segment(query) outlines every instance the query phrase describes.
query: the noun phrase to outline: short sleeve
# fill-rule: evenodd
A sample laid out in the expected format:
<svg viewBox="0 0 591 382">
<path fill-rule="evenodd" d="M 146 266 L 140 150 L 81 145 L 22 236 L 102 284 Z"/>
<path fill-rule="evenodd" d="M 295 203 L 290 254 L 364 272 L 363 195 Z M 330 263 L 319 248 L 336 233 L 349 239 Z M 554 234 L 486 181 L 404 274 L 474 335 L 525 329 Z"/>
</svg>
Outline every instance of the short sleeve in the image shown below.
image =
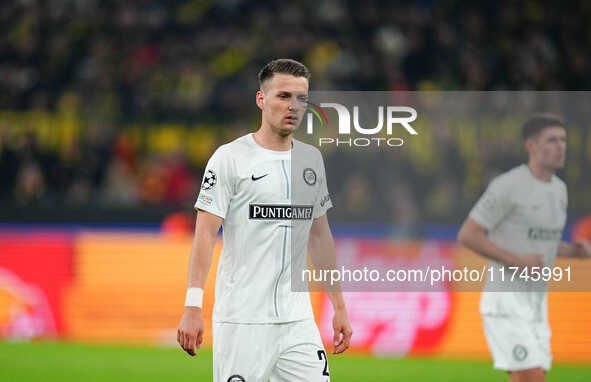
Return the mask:
<svg viewBox="0 0 591 382">
<path fill-rule="evenodd" d="M 326 173 L 323 159 L 321 154 L 318 152 L 319 159 L 319 163 L 318 167 L 319 171 L 319 175 L 318 179 L 319 189 L 314 207 L 314 211 L 313 216 L 314 219 L 318 218 L 326 214 L 327 210 L 332 207 L 332 203 L 328 189 L 327 184 Z"/>
<path fill-rule="evenodd" d="M 490 230 L 500 223 L 503 218 L 508 214 L 513 207 L 509 180 L 505 177 L 500 177 L 494 179 L 490 184 L 485 192 L 480 198 L 469 214 L 470 217 L 488 230 Z"/>
<path fill-rule="evenodd" d="M 234 181 L 232 160 L 221 147 L 211 156 L 204 173 L 200 191 L 196 202 L 194 208 L 204 210 L 225 219 L 228 208 L 233 195 L 233 183 Z"/>
</svg>

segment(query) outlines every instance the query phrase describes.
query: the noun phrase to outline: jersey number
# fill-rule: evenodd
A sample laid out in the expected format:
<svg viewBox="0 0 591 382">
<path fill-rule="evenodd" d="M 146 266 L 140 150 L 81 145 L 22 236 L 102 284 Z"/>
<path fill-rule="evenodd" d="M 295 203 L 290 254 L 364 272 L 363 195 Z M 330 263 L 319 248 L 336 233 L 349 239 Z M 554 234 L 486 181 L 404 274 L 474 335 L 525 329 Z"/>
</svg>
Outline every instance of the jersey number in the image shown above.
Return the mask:
<svg viewBox="0 0 591 382">
<path fill-rule="evenodd" d="M 319 350 L 317 351 L 318 359 L 320 360 L 324 360 L 324 368 L 322 374 L 324 376 L 329 376 L 328 367 L 328 362 L 326 354 L 324 350 Z"/>
</svg>

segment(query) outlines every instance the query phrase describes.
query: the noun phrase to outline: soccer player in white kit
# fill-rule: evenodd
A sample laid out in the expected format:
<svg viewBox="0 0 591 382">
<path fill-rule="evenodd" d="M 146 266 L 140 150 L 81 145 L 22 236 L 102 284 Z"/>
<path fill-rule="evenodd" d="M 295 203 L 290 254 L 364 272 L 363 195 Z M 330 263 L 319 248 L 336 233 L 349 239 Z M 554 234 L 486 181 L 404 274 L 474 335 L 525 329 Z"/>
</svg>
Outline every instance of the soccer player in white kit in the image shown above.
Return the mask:
<svg viewBox="0 0 591 382">
<path fill-rule="evenodd" d="M 299 126 L 307 105 L 309 71 L 302 63 L 288 59 L 270 61 L 259 73 L 260 90 L 256 93 L 256 102 L 262 113 L 261 129 L 219 147 L 208 162 L 201 189 L 195 206 L 198 210 L 195 235 L 189 263 L 189 282 L 184 313 L 178 328 L 177 339 L 182 348 L 191 355 L 195 355 L 195 347 L 199 348 L 203 338 L 202 295 L 218 230 L 223 225 L 223 247 L 217 271 L 213 317 L 213 380 L 217 382 L 265 382 L 269 381 L 310 382 L 326 382 L 330 380 L 327 358 L 313 315 L 309 293 L 291 291 L 291 271 L 296 265 L 292 261 L 306 262 L 308 249 L 312 258 L 322 255 L 334 260 L 334 244 L 325 213 L 331 206 L 322 156 L 317 149 L 292 138 L 291 134 Z M 328 295 L 334 308 L 334 353 L 340 353 L 348 349 L 352 332 L 342 295 L 339 290 L 328 290 Z"/>
<path fill-rule="evenodd" d="M 551 267 L 556 256 L 587 258 L 591 256 L 591 246 L 589 242 L 563 243 L 561 239 L 566 220 L 567 200 L 567 189 L 565 183 L 554 174 L 564 166 L 566 150 L 566 132 L 561 119 L 551 115 L 538 114 L 531 117 L 524 125 L 522 134 L 529 157 L 527 165 L 523 164 L 495 178 L 473 208 L 458 234 L 458 241 L 474 251 L 490 259 L 490 266 L 494 267 L 496 280 L 488 278 L 486 287 L 481 296 L 480 307 L 486 339 L 494 360 L 494 368 L 508 371 L 510 381 L 545 381 L 545 372 L 551 368 L 550 331 L 548 320 L 546 283 L 529 283 L 516 277 L 515 282 L 509 282 L 512 272 L 507 272 L 505 282 L 499 282 L 500 267 L 514 266 L 532 271 L 537 267 Z"/>
</svg>

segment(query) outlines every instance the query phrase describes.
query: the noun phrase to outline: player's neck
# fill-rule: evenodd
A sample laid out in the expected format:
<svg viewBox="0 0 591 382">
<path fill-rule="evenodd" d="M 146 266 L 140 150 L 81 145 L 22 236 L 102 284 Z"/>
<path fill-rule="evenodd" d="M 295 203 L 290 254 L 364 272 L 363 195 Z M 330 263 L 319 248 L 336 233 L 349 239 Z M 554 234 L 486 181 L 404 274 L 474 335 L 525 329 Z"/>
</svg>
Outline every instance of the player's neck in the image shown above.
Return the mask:
<svg viewBox="0 0 591 382">
<path fill-rule="evenodd" d="M 545 182 L 550 182 L 555 172 L 551 170 L 533 162 L 534 161 L 529 161 L 528 166 L 529 169 L 533 176 L 539 180 Z"/>
<path fill-rule="evenodd" d="M 261 126 L 259 130 L 252 135 L 256 143 L 266 149 L 276 151 L 287 151 L 291 150 L 292 146 L 292 142 L 291 135 L 286 136 L 282 136 L 272 131 L 270 127 Z"/>
</svg>

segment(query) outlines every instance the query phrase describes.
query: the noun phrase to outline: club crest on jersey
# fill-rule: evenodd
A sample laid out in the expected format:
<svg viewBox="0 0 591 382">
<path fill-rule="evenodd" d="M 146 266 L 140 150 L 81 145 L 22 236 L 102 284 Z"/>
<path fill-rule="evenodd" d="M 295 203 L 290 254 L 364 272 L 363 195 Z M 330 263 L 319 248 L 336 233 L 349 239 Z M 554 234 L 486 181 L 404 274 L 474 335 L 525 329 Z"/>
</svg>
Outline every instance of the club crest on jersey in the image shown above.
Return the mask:
<svg viewBox="0 0 591 382">
<path fill-rule="evenodd" d="M 316 184 L 317 178 L 315 171 L 311 168 L 305 168 L 303 172 L 303 178 L 306 183 L 311 186 L 315 184 Z"/>
<path fill-rule="evenodd" d="M 245 380 L 242 376 L 238 375 L 233 375 L 228 378 L 227 382 L 245 382 Z"/>
<path fill-rule="evenodd" d="M 313 206 L 303 205 L 275 205 L 253 204 L 249 204 L 249 219 L 258 220 L 311 220 L 313 213 Z"/>
<path fill-rule="evenodd" d="M 526 359 L 528 354 L 528 352 L 525 346 L 521 345 L 515 345 L 515 346 L 512 351 L 514 359 L 518 361 L 522 361 Z"/>
<path fill-rule="evenodd" d="M 217 178 L 215 173 L 211 170 L 207 170 L 203 178 L 203 181 L 201 187 L 204 190 L 209 190 L 213 188 L 216 184 L 217 182 Z"/>
</svg>

